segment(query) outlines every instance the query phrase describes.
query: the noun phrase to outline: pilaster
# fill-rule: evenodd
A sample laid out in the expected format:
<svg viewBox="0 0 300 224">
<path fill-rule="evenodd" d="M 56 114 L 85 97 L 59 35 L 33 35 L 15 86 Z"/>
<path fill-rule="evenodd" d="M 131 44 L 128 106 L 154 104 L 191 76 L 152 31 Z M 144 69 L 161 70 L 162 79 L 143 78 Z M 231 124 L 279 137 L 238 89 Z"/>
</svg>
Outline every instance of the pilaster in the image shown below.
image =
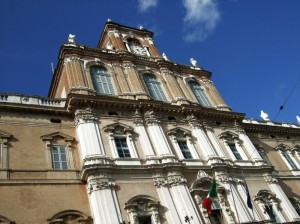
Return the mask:
<svg viewBox="0 0 300 224">
<path fill-rule="evenodd" d="M 270 174 L 267 173 L 263 175 L 265 179 L 273 193 L 275 193 L 277 198 L 279 198 L 281 202 L 280 204 L 285 214 L 287 215 L 288 219 L 287 221 L 293 222 L 298 221 L 300 221 L 300 218 L 298 214 L 290 201 L 284 192 L 281 187 L 278 183 L 277 179 L 272 177 Z"/>
<path fill-rule="evenodd" d="M 81 158 L 85 166 L 85 162 L 89 161 L 89 163 L 91 159 L 105 160 L 106 157 L 99 129 L 98 123 L 98 119 L 95 113 L 94 114 L 91 108 L 87 108 L 84 110 L 77 110 L 75 113 L 75 121 L 76 131 L 79 139 L 81 155 Z M 106 163 L 104 160 L 102 163 Z"/>
<path fill-rule="evenodd" d="M 162 163 L 168 163 L 177 162 L 177 158 L 176 157 L 172 152 L 171 148 L 166 138 L 165 134 L 160 125 L 157 117 L 154 112 L 154 111 L 150 110 L 152 111 L 147 111 L 145 114 L 145 120 L 147 127 L 148 132 L 151 140 L 158 156 L 160 156 Z"/>
<path fill-rule="evenodd" d="M 220 162 L 220 160 L 213 148 L 213 147 L 208 138 L 202 124 L 192 115 L 188 118 L 189 120 L 189 124 L 190 124 L 192 128 L 192 132 L 195 137 L 196 135 L 197 141 L 201 149 L 205 156 L 205 160 L 209 163 L 208 164 L 216 163 Z"/>
<path fill-rule="evenodd" d="M 90 205 L 92 211 L 94 222 L 96 224 L 112 224 L 121 223 L 123 219 L 122 219 L 120 210 L 115 190 L 115 182 L 109 178 L 107 174 L 103 173 L 96 173 L 92 175 L 89 175 L 87 180 Z"/>
</svg>

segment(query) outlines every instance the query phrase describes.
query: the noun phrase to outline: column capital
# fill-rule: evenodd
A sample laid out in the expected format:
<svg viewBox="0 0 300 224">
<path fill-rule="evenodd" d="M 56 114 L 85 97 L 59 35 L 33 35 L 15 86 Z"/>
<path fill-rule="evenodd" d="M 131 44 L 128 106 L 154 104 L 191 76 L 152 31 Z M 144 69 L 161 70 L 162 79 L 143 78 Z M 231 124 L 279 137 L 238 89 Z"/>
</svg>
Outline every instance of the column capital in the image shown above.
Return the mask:
<svg viewBox="0 0 300 224">
<path fill-rule="evenodd" d="M 80 109 L 76 110 L 75 115 L 75 126 L 76 126 L 82 123 L 91 123 L 98 122 L 98 119 L 95 112 L 90 108 L 85 108 L 87 109 Z"/>
<path fill-rule="evenodd" d="M 262 175 L 264 176 L 264 177 L 267 183 L 271 184 L 272 183 L 278 183 L 278 180 L 275 178 L 271 176 L 272 175 L 267 173 Z"/>
<path fill-rule="evenodd" d="M 148 110 L 150 111 L 146 111 L 145 114 L 145 120 L 147 125 L 158 125 L 160 122 L 158 118 L 153 110 Z"/>
<path fill-rule="evenodd" d="M 107 174 L 98 174 L 96 175 L 92 175 L 88 177 L 88 193 L 90 194 L 95 191 L 106 189 L 111 189 L 115 188 L 115 184 L 114 180 L 108 177 Z"/>
</svg>

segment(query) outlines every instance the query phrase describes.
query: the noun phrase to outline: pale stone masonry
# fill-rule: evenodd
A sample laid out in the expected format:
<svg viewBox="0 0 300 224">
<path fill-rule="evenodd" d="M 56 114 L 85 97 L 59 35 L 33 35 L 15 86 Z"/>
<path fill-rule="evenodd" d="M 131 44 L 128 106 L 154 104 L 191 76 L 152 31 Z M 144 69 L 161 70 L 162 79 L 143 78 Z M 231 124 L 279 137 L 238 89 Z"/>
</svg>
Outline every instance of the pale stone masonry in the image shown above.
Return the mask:
<svg viewBox="0 0 300 224">
<path fill-rule="evenodd" d="M 76 43 L 73 35 L 61 46 L 58 63 L 54 73 L 47 97 L 30 96 L 19 94 L 0 94 L 0 223 L 33 224 L 72 224 L 76 223 L 95 224 L 109 224 L 128 223 L 132 224 L 241 223 L 300 223 L 300 201 L 300 125 L 269 122 L 245 118 L 245 114 L 233 111 L 225 102 L 212 81 L 210 72 L 196 65 L 184 65 L 169 60 L 159 52 L 153 39 L 154 33 L 143 28 L 137 29 L 108 21 L 105 25 L 97 47 L 91 47 Z M 214 199 L 211 216 L 202 205 L 202 201 L 208 194 L 213 178 L 216 179 L 218 196 Z M 253 208 L 247 206 L 247 195 L 244 179 L 247 183 Z"/>
</svg>

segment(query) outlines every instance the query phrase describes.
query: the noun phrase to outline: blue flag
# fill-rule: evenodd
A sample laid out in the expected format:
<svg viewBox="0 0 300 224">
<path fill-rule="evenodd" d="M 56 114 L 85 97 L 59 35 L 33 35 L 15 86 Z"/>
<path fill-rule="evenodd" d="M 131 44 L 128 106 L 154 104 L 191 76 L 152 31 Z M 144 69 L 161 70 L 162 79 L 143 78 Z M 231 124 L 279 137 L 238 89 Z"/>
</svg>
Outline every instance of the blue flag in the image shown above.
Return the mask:
<svg viewBox="0 0 300 224">
<path fill-rule="evenodd" d="M 243 176 L 245 191 L 246 189 L 247 200 L 247 204 L 248 208 L 253 209 L 253 205 L 252 204 L 251 199 L 248 188 L 245 178 Z"/>
</svg>

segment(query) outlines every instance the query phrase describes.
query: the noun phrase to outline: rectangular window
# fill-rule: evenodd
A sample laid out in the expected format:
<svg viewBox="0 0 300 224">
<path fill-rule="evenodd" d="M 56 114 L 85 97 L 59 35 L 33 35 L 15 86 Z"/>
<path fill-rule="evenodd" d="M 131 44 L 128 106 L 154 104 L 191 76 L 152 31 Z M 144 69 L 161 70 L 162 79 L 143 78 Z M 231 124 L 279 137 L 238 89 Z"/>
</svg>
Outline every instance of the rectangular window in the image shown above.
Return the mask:
<svg viewBox="0 0 300 224">
<path fill-rule="evenodd" d="M 291 158 L 288 152 L 284 151 L 286 152 L 282 152 L 282 154 L 285 158 L 292 168 L 293 169 L 298 169 L 298 168 L 294 162 Z"/>
<path fill-rule="evenodd" d="M 177 141 L 177 142 L 182 153 L 184 158 L 187 159 L 191 159 L 193 158 L 187 145 L 187 142 L 185 141 Z"/>
<path fill-rule="evenodd" d="M 51 150 L 52 158 L 53 169 L 63 170 L 64 169 L 68 169 L 67 157 L 67 153 L 65 147 L 66 146 L 52 146 Z"/>
<path fill-rule="evenodd" d="M 228 143 L 228 145 L 234 155 L 237 160 L 242 160 L 242 158 L 236 147 L 234 143 Z"/>
<path fill-rule="evenodd" d="M 127 142 L 125 138 L 115 138 L 115 142 L 119 157 L 122 158 L 129 158 L 131 157 L 130 152 L 128 147 Z"/>
</svg>

